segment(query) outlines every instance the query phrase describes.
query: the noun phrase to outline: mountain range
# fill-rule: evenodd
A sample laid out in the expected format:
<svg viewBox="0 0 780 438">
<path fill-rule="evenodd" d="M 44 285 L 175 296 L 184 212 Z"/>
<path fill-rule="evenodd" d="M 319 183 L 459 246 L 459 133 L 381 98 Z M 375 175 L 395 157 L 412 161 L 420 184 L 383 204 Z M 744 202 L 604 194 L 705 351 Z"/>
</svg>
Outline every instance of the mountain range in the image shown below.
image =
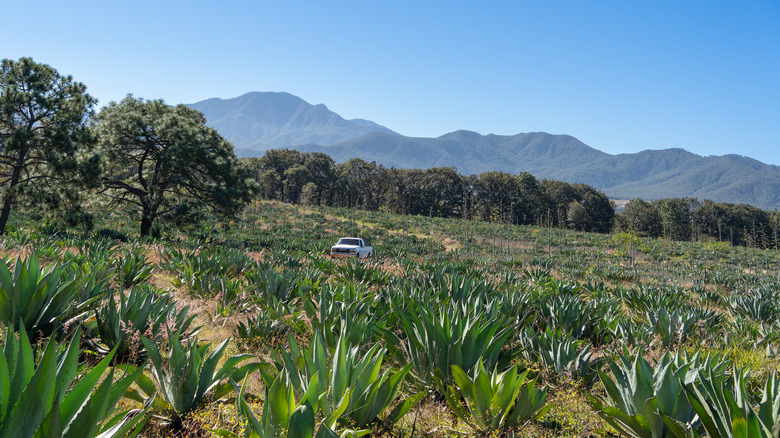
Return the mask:
<svg viewBox="0 0 780 438">
<path fill-rule="evenodd" d="M 457 131 L 434 138 L 406 137 L 372 121 L 361 119 L 346 120 L 322 104 L 312 105 L 289 93 L 254 92 L 230 99 L 213 98 L 189 105 L 204 114 L 208 124 L 233 143 L 238 156 L 260 156 L 268 149 L 293 148 L 303 152 L 324 152 L 339 163 L 355 157 L 399 168 L 422 168 L 452 166 L 465 175 L 489 171 L 528 172 L 540 179 L 552 179 L 592 185 L 614 199 L 692 197 L 720 202 L 744 203 L 767 209 L 780 209 L 780 168 L 738 155 L 702 156 L 681 149 L 647 150 L 637 153 L 610 155 L 589 146 L 571 136 L 538 132 L 513 135 L 483 135 L 469 131 Z"/>
</svg>

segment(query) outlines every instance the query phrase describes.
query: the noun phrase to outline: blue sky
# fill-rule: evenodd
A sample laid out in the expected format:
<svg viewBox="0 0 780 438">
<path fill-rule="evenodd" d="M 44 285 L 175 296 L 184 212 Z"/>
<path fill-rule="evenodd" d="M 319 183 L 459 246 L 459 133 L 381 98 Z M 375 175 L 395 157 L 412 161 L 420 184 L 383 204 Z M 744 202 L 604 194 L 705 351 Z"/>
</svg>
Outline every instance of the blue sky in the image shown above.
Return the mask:
<svg viewBox="0 0 780 438">
<path fill-rule="evenodd" d="M 573 135 L 594 148 L 613 154 L 679 147 L 703 155 L 741 154 L 780 166 L 780 3 L 776 1 L 553 1 L 365 1 L 207 2 L 175 1 L 93 2 L 5 2 L 0 57 L 16 59 L 27 55 L 87 84 L 89 92 L 104 104 L 130 93 L 143 98 L 162 98 L 169 103 L 191 103 L 211 97 L 231 98 L 252 91 L 287 91 L 313 104 L 322 103 L 346 118 L 367 118 L 408 136 L 436 137 L 458 129 L 506 135 L 537 131 Z"/>
</svg>

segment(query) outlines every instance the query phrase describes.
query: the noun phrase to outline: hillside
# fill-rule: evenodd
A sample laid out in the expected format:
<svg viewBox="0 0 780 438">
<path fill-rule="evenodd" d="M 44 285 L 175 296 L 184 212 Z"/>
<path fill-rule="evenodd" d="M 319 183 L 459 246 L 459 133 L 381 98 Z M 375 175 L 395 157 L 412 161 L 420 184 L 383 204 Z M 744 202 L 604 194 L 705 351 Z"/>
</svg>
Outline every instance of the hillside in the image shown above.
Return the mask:
<svg viewBox="0 0 780 438">
<path fill-rule="evenodd" d="M 744 203 L 770 210 L 780 208 L 780 167 L 765 164 L 753 159 L 736 155 L 702 157 L 681 149 L 650 150 L 632 154 L 609 155 L 590 147 L 571 136 L 542 133 L 529 133 L 510 136 L 486 135 L 465 131 L 457 131 L 434 139 L 406 137 L 381 133 L 372 133 L 360 138 L 326 146 L 308 144 L 296 148 L 302 151 L 320 151 L 328 154 L 338 162 L 357 157 L 391 166 L 406 168 L 424 168 L 453 165 L 462 174 L 474 174 L 494 170 L 514 173 L 529 172 L 540 179 L 554 179 L 568 182 L 589 184 L 615 199 L 690 197 L 713 200 L 717 202 Z"/>
<path fill-rule="evenodd" d="M 377 131 L 388 132 L 392 131 L 371 121 L 361 119 L 347 120 L 329 110 L 324 104 L 312 105 L 301 99 L 288 93 L 266 92 L 253 92 L 231 99 L 213 98 L 188 105 L 202 112 L 210 125 L 233 143 L 239 156 L 248 156 L 260 154 L 268 149 L 312 143 L 327 145 L 359 137 L 367 133 Z"/>
<path fill-rule="evenodd" d="M 362 119 L 346 120 L 323 105 L 312 105 L 288 93 L 253 92 L 231 99 L 210 99 L 190 105 L 204 113 L 208 123 L 233 143 L 239 156 L 261 156 L 267 149 L 292 148 L 308 152 L 316 151 L 328 154 L 338 163 L 356 157 L 386 165 L 404 168 L 456 167 L 461 174 L 476 174 L 488 171 L 529 172 L 541 179 L 554 179 L 574 183 L 586 183 L 617 199 L 646 198 L 693 197 L 721 202 L 744 203 L 767 209 L 780 208 L 780 168 L 737 155 L 703 157 L 681 149 L 649 150 L 637 153 L 612 155 L 600 151 L 568 135 L 556 135 L 540 132 L 511 135 L 482 135 L 469 131 L 457 131 L 434 138 L 406 137 L 374 122 Z"/>
</svg>

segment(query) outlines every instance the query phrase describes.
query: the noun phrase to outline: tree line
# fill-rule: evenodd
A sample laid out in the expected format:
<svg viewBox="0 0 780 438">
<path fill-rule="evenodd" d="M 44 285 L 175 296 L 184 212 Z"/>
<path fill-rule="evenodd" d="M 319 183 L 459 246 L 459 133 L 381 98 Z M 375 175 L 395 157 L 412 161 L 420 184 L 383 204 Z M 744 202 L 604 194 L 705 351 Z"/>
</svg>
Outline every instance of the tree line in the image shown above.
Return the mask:
<svg viewBox="0 0 780 438">
<path fill-rule="evenodd" d="M 249 170 L 236 159 L 232 145 L 206 124 L 202 114 L 184 105 L 168 106 L 161 100 L 144 100 L 129 95 L 119 103 L 111 102 L 97 113 L 94 109 L 97 101 L 86 92 L 86 86 L 69 76 L 64 76 L 48 65 L 36 63 L 30 58 L 22 58 L 17 61 L 5 59 L 0 62 L 0 234 L 5 232 L 12 210 L 19 207 L 60 214 L 68 225 L 90 225 L 91 215 L 84 206 L 89 197 L 110 206 L 132 205 L 139 214 L 141 236 L 148 236 L 157 220 L 185 221 L 194 220 L 209 211 L 232 215 L 250 200 L 253 193 Z"/>
<path fill-rule="evenodd" d="M 395 169 L 357 158 L 337 164 L 326 153 L 304 153 L 291 149 L 268 150 L 262 157 L 237 160 L 231 144 L 209 127 L 201 113 L 184 105 L 169 106 L 161 100 L 146 100 L 130 95 L 95 112 L 96 100 L 86 92 L 86 86 L 44 64 L 23 58 L 0 61 L 0 234 L 4 233 L 12 210 L 21 207 L 60 215 L 67 225 L 90 225 L 91 217 L 87 204 L 101 203 L 105 206 L 129 206 L 137 212 L 142 237 L 151 234 L 158 220 L 175 224 L 192 223 L 208 212 L 230 216 L 238 213 L 253 196 L 296 203 L 391 211 L 395 213 L 557 227 L 605 233 L 616 229 L 675 240 L 694 240 L 706 236 L 737 245 L 778 247 L 779 215 L 742 204 L 722 204 L 688 198 L 652 201 L 632 200 L 619 216 L 605 194 L 587 185 L 537 179 L 529 173 L 488 172 L 465 176 L 450 167 L 423 169 Z"/>
<path fill-rule="evenodd" d="M 337 164 L 328 155 L 318 152 L 301 152 L 290 149 L 267 150 L 262 157 L 244 159 L 257 182 L 261 198 L 285 202 L 387 211 L 395 213 L 438 217 L 461 218 L 525 225 L 536 225 L 605 233 L 613 230 L 636 233 L 644 236 L 679 241 L 692 241 L 708 238 L 743 246 L 774 248 L 780 247 L 780 214 L 743 204 L 716 203 L 710 200 L 700 201 L 694 198 L 661 199 L 650 202 L 639 199 L 631 200 L 620 214 L 615 214 L 615 204 L 603 193 L 587 185 L 551 180 L 538 180 L 527 172 L 514 175 L 497 171 L 465 176 L 450 167 L 419 169 L 399 169 L 356 158 Z"/>
<path fill-rule="evenodd" d="M 636 199 L 629 202 L 616 220 L 617 228 L 622 231 L 629 231 L 649 237 L 663 237 L 668 239 L 681 241 L 707 239 L 729 242 L 733 245 L 777 249 L 780 245 L 780 214 L 776 211 L 770 212 L 745 204 L 717 203 L 710 200 L 700 201 L 694 198 L 676 198 L 651 201 Z"/>
<path fill-rule="evenodd" d="M 450 166 L 426 169 L 399 169 L 356 158 L 337 164 L 327 154 L 316 152 L 305 153 L 290 149 L 267 150 L 262 157 L 246 159 L 263 198 L 294 203 L 323 205 L 372 210 L 383 210 L 396 213 L 440 217 L 474 219 L 524 225 L 528 224 L 572 228 L 583 231 L 608 232 L 612 229 L 615 216 L 613 205 L 606 195 L 585 184 L 570 184 L 562 181 L 538 180 L 527 172 L 514 175 L 504 172 L 487 172 L 477 175 L 463 176 Z"/>
</svg>

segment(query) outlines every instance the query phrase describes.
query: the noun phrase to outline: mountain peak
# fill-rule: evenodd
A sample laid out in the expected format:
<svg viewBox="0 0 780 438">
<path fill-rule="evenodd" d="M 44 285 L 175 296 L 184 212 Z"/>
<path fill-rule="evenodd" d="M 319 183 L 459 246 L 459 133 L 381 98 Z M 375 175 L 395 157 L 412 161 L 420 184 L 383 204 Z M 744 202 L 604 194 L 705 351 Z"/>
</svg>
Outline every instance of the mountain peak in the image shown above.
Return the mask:
<svg viewBox="0 0 780 438">
<path fill-rule="evenodd" d="M 237 150 L 245 151 L 252 150 L 261 153 L 268 149 L 276 149 L 312 143 L 327 145 L 359 137 L 371 132 L 392 132 L 387 128 L 370 121 L 355 122 L 346 120 L 322 104 L 312 105 L 297 96 L 284 92 L 260 92 L 254 91 L 229 99 L 212 98 L 189 105 L 203 113 L 209 126 L 213 127 L 234 144 Z"/>
<path fill-rule="evenodd" d="M 780 208 L 780 167 L 766 165 L 755 160 L 737 155 L 703 157 L 678 148 L 663 150 L 647 150 L 638 153 L 611 155 L 592 148 L 573 136 L 534 132 L 511 135 L 483 135 L 469 130 L 459 130 L 434 138 L 415 138 L 402 136 L 372 121 L 360 119 L 346 120 L 322 104 L 313 105 L 287 92 L 252 92 L 230 99 L 210 99 L 190 105 L 204 113 L 208 124 L 216 128 L 244 156 L 261 156 L 265 150 L 290 147 L 303 151 L 324 152 L 340 163 L 356 157 L 399 168 L 456 167 L 463 175 L 498 170 L 512 173 L 529 172 L 539 179 L 551 179 L 588 184 L 613 197 L 622 199 L 643 198 L 696 197 L 720 202 L 747 203 L 763 208 Z"/>
</svg>

